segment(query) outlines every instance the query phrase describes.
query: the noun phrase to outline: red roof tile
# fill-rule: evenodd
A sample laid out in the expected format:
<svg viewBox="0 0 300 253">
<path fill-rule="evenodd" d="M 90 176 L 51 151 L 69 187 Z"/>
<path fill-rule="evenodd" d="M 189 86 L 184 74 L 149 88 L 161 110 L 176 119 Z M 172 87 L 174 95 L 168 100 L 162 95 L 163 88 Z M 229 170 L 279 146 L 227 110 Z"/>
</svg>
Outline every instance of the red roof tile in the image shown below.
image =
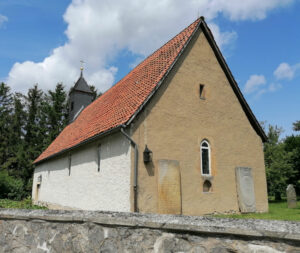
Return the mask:
<svg viewBox="0 0 300 253">
<path fill-rule="evenodd" d="M 49 146 L 33 163 L 39 162 L 47 158 L 77 145 L 86 140 L 94 136 L 126 123 L 140 107 L 159 83 L 173 63 L 195 30 L 201 19 L 197 20 L 147 58 L 114 86 L 106 92 L 91 104 L 84 109 L 75 121 L 68 125 Z"/>
</svg>

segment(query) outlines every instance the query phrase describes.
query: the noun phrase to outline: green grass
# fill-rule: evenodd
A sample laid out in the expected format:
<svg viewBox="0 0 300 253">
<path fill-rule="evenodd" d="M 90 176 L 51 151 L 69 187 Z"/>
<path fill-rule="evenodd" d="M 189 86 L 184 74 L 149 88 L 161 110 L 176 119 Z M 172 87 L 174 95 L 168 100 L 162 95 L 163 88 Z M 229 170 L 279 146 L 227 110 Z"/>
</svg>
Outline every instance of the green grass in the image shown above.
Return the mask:
<svg viewBox="0 0 300 253">
<path fill-rule="evenodd" d="M 37 205 L 32 205 L 32 202 L 30 198 L 25 199 L 20 201 L 16 201 L 7 199 L 0 199 L 0 208 L 8 208 L 25 209 L 47 209 L 46 207 L 36 206 Z"/>
<path fill-rule="evenodd" d="M 215 215 L 215 217 L 228 218 L 233 218 L 250 219 L 248 218 L 257 219 L 264 219 L 279 220 L 300 221 L 300 201 L 297 202 L 297 208 L 291 209 L 287 208 L 286 200 L 282 202 L 269 202 L 269 213 L 261 213 L 239 214 L 229 214 Z M 44 207 L 34 205 L 33 206 L 30 197 L 21 201 L 17 201 L 6 199 L 0 199 L 0 208 L 7 208 L 28 209 L 48 209 Z"/>
<path fill-rule="evenodd" d="M 297 208 L 292 209 L 288 208 L 287 209 L 287 205 L 286 201 L 282 202 L 270 202 L 269 205 L 269 212 L 267 213 L 259 213 L 239 214 L 234 214 L 216 215 L 216 217 L 229 218 L 235 218 L 250 219 L 248 218 L 255 219 L 264 219 L 279 220 L 300 221 L 300 201 L 297 202 Z"/>
</svg>

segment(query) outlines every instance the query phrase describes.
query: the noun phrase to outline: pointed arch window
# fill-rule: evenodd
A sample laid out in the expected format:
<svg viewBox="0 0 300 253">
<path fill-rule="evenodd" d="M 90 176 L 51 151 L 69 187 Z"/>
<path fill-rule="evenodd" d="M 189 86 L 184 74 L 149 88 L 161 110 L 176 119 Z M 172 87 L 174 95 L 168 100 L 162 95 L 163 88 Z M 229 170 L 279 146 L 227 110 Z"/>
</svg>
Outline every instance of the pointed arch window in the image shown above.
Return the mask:
<svg viewBox="0 0 300 253">
<path fill-rule="evenodd" d="M 210 145 L 207 140 L 203 140 L 201 143 L 200 147 L 201 159 L 201 169 L 202 175 L 211 175 L 211 168 Z"/>
</svg>

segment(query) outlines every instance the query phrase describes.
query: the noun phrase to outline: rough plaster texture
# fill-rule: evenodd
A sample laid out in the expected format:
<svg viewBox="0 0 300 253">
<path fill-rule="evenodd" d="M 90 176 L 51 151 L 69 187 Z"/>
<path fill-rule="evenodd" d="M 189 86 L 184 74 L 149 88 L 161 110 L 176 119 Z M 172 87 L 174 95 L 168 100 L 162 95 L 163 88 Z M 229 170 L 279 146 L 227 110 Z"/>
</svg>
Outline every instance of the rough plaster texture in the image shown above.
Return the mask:
<svg viewBox="0 0 300 253">
<path fill-rule="evenodd" d="M 138 207 L 141 212 L 150 213 L 158 213 L 158 160 L 162 159 L 177 160 L 180 164 L 182 199 L 182 213 L 186 215 L 198 215 L 215 212 L 239 212 L 235 176 L 235 167 L 251 167 L 254 182 L 256 206 L 257 211 L 268 211 L 266 180 L 262 141 L 251 125 L 231 87 L 208 42 L 203 33 L 198 32 L 192 40 L 156 94 L 134 123 L 131 131 L 132 137 L 138 144 L 141 150 L 147 145 L 153 152 L 153 163 L 144 165 L 141 151 L 139 156 L 138 187 Z M 211 147 L 211 158 L 212 176 L 201 176 L 200 163 L 200 144 L 203 139 L 207 139 Z M 203 193 L 203 183 L 208 178 L 212 184 L 212 190 L 208 193 Z M 205 85 L 205 99 L 200 99 L 199 89 L 200 83 Z"/>
<path fill-rule="evenodd" d="M 295 253 L 300 251 L 300 222 L 222 219 L 209 217 L 195 217 L 167 215 L 145 215 L 129 213 L 96 212 L 86 211 L 15 210 L 1 209 L 0 214 L 0 252 L 41 252 L 111 252 L 115 253 L 132 252 L 177 252 L 202 253 L 206 252 L 217 253 L 231 253 L 235 252 L 252 253 Z"/>
<path fill-rule="evenodd" d="M 37 166 L 34 173 L 33 187 L 32 196 L 34 201 L 49 205 L 52 208 L 69 208 L 91 210 L 130 211 L 130 180 L 131 174 L 130 167 L 130 144 L 124 136 L 119 133 L 104 138 L 92 144 L 82 147 L 71 153 L 71 173 L 69 176 L 68 161 L 68 156 L 66 155 L 43 163 Z M 37 178 L 42 174 L 42 181 L 38 198 L 36 193 L 37 187 Z M 98 173 L 98 157 L 97 153 L 99 144 L 101 144 L 101 153 L 100 170 Z"/>
</svg>

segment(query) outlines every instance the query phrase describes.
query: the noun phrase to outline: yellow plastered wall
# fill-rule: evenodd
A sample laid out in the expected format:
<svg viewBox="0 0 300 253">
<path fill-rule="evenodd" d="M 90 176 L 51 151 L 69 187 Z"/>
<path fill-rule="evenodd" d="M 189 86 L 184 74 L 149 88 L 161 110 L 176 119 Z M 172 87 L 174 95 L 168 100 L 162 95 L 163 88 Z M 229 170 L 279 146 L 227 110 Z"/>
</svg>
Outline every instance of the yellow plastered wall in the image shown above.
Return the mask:
<svg viewBox="0 0 300 253">
<path fill-rule="evenodd" d="M 136 141 L 139 147 L 138 182 L 138 208 L 140 212 L 149 213 L 158 213 L 158 181 L 157 160 L 162 159 L 178 160 L 180 164 L 181 181 L 182 215 L 198 215 L 215 212 L 239 211 L 235 175 L 235 167 L 240 166 L 252 168 L 254 182 L 257 211 L 268 211 L 266 181 L 262 141 L 251 125 L 214 54 L 204 34 L 199 30 L 195 35 L 182 55 L 158 91 L 149 103 L 132 124 L 131 131 L 132 138 Z M 203 184 L 206 178 L 201 175 L 200 162 L 200 144 L 203 139 L 209 140 L 211 149 L 212 176 L 210 180 L 212 184 L 212 191 L 208 193 L 203 193 Z M 143 152 L 146 143 L 153 153 L 153 163 L 147 165 L 143 164 Z M 199 88 L 200 83 L 205 85 L 205 100 L 200 99 Z M 132 165 L 134 160 L 132 151 Z"/>
</svg>

